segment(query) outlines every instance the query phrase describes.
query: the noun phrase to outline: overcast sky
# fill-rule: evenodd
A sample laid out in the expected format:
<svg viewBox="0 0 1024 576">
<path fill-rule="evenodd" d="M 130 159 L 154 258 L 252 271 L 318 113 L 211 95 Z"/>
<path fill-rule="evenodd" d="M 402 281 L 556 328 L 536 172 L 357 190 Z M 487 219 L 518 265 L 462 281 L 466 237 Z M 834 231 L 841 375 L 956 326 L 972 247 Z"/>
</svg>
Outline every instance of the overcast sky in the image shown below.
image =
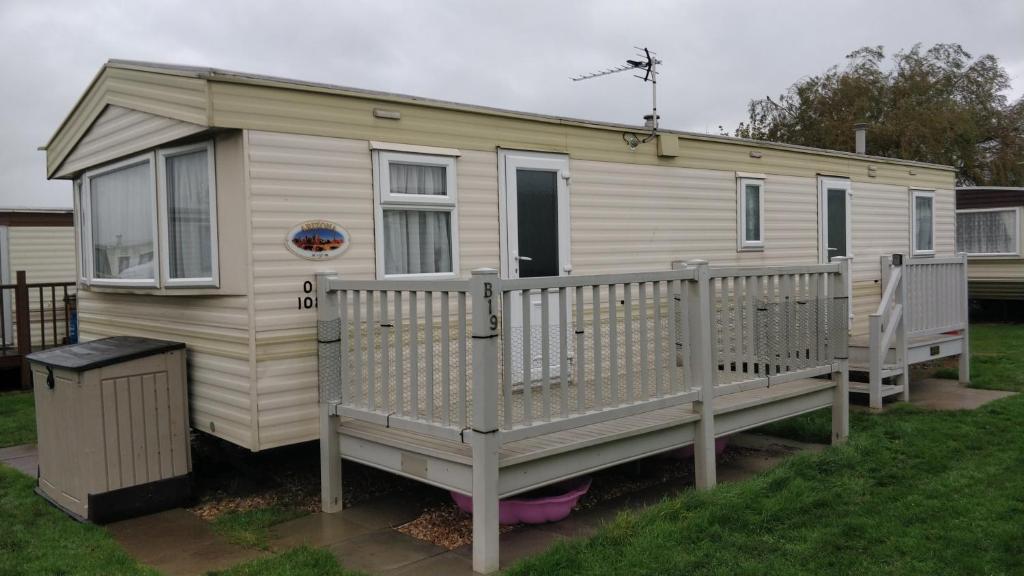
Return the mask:
<svg viewBox="0 0 1024 576">
<path fill-rule="evenodd" d="M 681 2 L 575 1 L 420 1 L 314 2 L 202 1 L 0 0 L 0 207 L 50 207 L 71 205 L 70 183 L 45 181 L 44 153 L 38 150 L 49 138 L 107 58 L 132 59 L 207 66 L 396 92 L 526 111 L 638 124 L 650 106 L 649 88 L 627 73 L 573 84 L 568 76 L 622 63 L 641 44 L 656 50 L 663 61 L 658 92 L 663 127 L 715 133 L 720 124 L 730 131 L 745 118 L 750 98 L 779 94 L 800 77 L 821 72 L 859 46 L 882 44 L 889 53 L 916 43 L 959 42 L 974 55 L 994 53 L 1011 75 L 1013 99 L 1024 92 L 1024 0 L 900 1 L 691 1 Z"/>
</svg>

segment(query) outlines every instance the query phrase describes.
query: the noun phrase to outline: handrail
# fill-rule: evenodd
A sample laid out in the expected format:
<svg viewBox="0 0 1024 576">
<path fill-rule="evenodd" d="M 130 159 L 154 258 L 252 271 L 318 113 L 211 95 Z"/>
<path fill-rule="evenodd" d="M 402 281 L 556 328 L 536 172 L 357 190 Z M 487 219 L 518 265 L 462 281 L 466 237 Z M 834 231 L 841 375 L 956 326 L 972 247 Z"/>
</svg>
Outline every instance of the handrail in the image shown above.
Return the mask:
<svg viewBox="0 0 1024 576">
<path fill-rule="evenodd" d="M 800 274 L 820 273 L 824 272 L 837 273 L 841 270 L 839 262 L 830 262 L 830 263 L 810 265 L 755 266 L 735 267 L 709 267 L 710 278 L 745 276 Z"/>
<path fill-rule="evenodd" d="M 621 284 L 627 284 L 679 280 L 693 280 L 696 276 L 693 270 L 684 268 L 672 270 L 616 274 L 601 274 L 507 279 L 501 281 L 502 291 L 532 290 L 548 288 L 577 287 L 584 287 L 596 285 Z"/>
<path fill-rule="evenodd" d="M 902 267 L 896 267 L 889 279 L 889 281 L 882 296 L 878 307 L 873 315 L 883 317 L 885 313 L 890 306 L 895 295 L 898 284 L 902 281 Z"/>
<path fill-rule="evenodd" d="M 65 287 L 74 286 L 78 283 L 74 281 L 68 282 L 48 282 L 28 283 L 24 284 L 29 288 Z M 14 289 L 18 288 L 18 284 L 0 284 L 0 290 Z"/>
<path fill-rule="evenodd" d="M 891 312 L 885 323 L 879 346 L 882 351 L 887 351 L 891 342 L 892 338 L 896 334 L 896 329 L 902 317 L 903 305 L 896 303 L 893 307 Z"/>
</svg>

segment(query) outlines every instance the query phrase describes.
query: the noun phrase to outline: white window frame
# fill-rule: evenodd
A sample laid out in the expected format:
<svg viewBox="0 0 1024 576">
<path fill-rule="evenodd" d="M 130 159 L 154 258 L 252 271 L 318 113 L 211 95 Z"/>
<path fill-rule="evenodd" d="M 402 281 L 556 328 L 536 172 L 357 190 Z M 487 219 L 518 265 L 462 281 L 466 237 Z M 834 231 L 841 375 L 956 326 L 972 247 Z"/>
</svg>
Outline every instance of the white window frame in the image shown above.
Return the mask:
<svg viewBox="0 0 1024 576">
<path fill-rule="evenodd" d="M 930 257 L 936 254 L 935 246 L 936 238 L 936 213 L 935 192 L 931 190 L 911 189 L 910 207 L 911 227 L 911 243 L 912 255 L 915 257 Z M 931 249 L 919 249 L 917 246 L 917 234 L 918 224 L 916 203 L 917 197 L 925 197 L 930 199 L 932 208 L 931 215 L 932 220 L 931 235 Z"/>
<path fill-rule="evenodd" d="M 460 269 L 459 249 L 456 161 L 454 156 L 373 150 L 374 217 L 375 225 L 376 274 L 378 279 L 445 279 L 458 277 Z M 449 212 L 452 272 L 439 273 L 385 274 L 384 210 L 438 211 Z M 390 162 L 430 166 L 441 166 L 445 168 L 446 184 L 446 195 L 395 194 L 390 191 Z"/>
<path fill-rule="evenodd" d="M 737 195 L 738 219 L 737 250 L 742 251 L 760 251 L 765 249 L 765 195 L 764 188 L 765 178 L 739 177 L 737 181 Z M 758 189 L 759 209 L 759 219 L 758 240 L 747 240 L 746 235 L 746 204 L 747 200 L 746 189 L 747 185 L 756 185 Z"/>
<path fill-rule="evenodd" d="M 148 152 L 88 171 L 82 176 L 81 194 L 83 221 L 85 225 L 85 236 L 87 244 L 82 248 L 87 251 L 86 259 L 88 264 L 87 283 L 96 286 L 156 288 L 160 286 L 160 271 L 158 265 L 153 265 L 153 279 L 122 279 L 96 278 L 93 259 L 93 241 L 91 223 L 91 179 L 128 167 L 146 163 L 150 169 L 150 183 L 148 194 L 151 201 L 152 226 L 154 257 L 159 253 L 159 222 L 156 185 L 156 161 L 154 152 Z"/>
<path fill-rule="evenodd" d="M 1021 251 L 1021 207 L 1015 207 L 1010 206 L 1004 207 L 977 209 L 964 209 L 956 210 L 956 215 L 963 213 L 996 212 L 1010 212 L 1014 214 L 1014 251 L 1002 253 L 982 253 L 966 252 L 969 257 L 974 257 L 1009 258 L 1020 257 Z M 959 220 L 957 217 L 956 224 L 959 227 Z"/>
<path fill-rule="evenodd" d="M 160 243 L 160 271 L 166 287 L 217 287 L 219 283 L 219 248 L 218 244 L 216 176 L 214 146 L 212 141 L 198 143 L 157 150 L 157 191 L 160 219 L 163 224 L 161 237 L 164 241 Z M 172 278 L 169 259 L 170 253 L 170 224 L 168 208 L 168 195 L 166 175 L 166 163 L 168 158 L 196 152 L 204 149 L 207 153 L 208 173 L 208 187 L 210 211 L 210 223 L 211 269 L 213 274 L 209 277 L 187 278 Z"/>
<path fill-rule="evenodd" d="M 76 248 L 76 265 L 78 268 L 78 280 L 81 285 L 89 286 L 89 274 L 91 263 L 89 257 L 89 251 L 86 250 L 88 243 L 86 235 L 86 231 L 83 189 L 83 177 L 79 177 L 73 181 L 73 196 L 75 220 Z"/>
</svg>

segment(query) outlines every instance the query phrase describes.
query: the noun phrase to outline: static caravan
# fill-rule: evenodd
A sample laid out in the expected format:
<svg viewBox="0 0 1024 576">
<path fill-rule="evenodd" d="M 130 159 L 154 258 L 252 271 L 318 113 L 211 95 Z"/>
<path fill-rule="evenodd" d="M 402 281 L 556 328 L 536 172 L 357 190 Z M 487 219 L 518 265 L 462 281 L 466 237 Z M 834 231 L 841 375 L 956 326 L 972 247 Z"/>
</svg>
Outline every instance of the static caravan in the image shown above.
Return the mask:
<svg viewBox="0 0 1024 576">
<path fill-rule="evenodd" d="M 1022 231 L 1021 211 L 1024 206 L 1024 187 L 961 187 L 956 190 L 956 241 L 957 251 L 967 253 L 970 264 L 968 277 L 970 298 L 981 303 L 1024 301 L 1024 261 L 1022 257 L 1020 240 Z"/>
<path fill-rule="evenodd" d="M 316 273 L 333 273 L 345 281 L 464 282 L 475 269 L 494 268 L 501 279 L 670 271 L 672 261 L 701 258 L 715 267 L 818 266 L 839 257 L 852 257 L 850 323 L 854 346 L 885 345 L 860 359 L 881 380 L 899 375 L 907 348 L 899 349 L 888 324 L 910 327 L 898 317 L 903 283 L 892 282 L 899 264 L 936 262 L 948 268 L 933 275 L 947 284 L 957 271 L 954 241 L 954 170 L 946 166 L 712 135 L 662 130 L 648 142 L 631 148 L 624 136 L 646 133 L 638 127 L 525 113 L 213 69 L 112 60 L 103 67 L 46 146 L 48 177 L 74 182 L 81 339 L 134 334 L 187 343 L 192 426 L 255 451 L 318 438 L 317 306 Z M 924 283 L 904 298 L 918 297 L 920 334 L 947 332 L 963 325 L 959 310 L 940 321 L 926 318 Z M 956 285 L 946 295 L 951 303 L 961 296 Z M 895 253 L 897 262 L 879 263 Z"/>
<path fill-rule="evenodd" d="M 72 209 L 0 209 L 0 285 L 4 286 L 0 291 L 0 365 L 17 365 L 19 361 L 17 334 L 16 284 L 18 271 L 24 272 L 27 285 L 26 293 L 28 313 L 25 318 L 32 327 L 27 333 L 33 349 L 61 343 L 67 334 L 64 295 L 74 293 L 74 286 L 67 286 L 76 281 L 75 236 Z"/>
</svg>

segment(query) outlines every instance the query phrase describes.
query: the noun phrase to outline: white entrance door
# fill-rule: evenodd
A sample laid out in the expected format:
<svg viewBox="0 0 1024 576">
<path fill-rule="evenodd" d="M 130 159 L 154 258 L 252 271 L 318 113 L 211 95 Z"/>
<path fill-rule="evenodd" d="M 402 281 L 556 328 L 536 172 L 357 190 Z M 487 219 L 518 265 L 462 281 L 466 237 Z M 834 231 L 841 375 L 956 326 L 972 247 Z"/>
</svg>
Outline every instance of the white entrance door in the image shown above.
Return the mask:
<svg viewBox="0 0 1024 576">
<path fill-rule="evenodd" d="M 568 185 L 569 181 L 569 160 L 565 155 L 510 151 L 499 151 L 499 176 L 504 198 L 502 235 L 504 242 L 503 275 L 508 278 L 519 278 L 569 275 L 571 271 Z M 543 339 L 541 295 L 532 296 L 529 305 L 530 345 L 530 373 L 524 373 L 522 350 L 524 320 L 520 294 L 514 293 L 509 321 L 513 347 L 512 370 L 515 382 L 542 378 Z M 560 339 L 564 336 L 564 328 L 558 325 L 559 294 L 556 290 L 548 295 L 548 338 L 549 376 L 559 376 Z"/>
<path fill-rule="evenodd" d="M 838 178 L 820 178 L 819 183 L 819 209 L 820 221 L 819 225 L 820 237 L 819 243 L 821 263 L 826 263 L 838 256 L 853 257 L 851 216 L 852 212 L 852 192 L 850 180 Z M 852 295 L 852 272 L 847 279 L 848 294 Z M 851 331 L 853 326 L 853 308 L 851 299 L 849 309 L 850 325 Z"/>
</svg>

